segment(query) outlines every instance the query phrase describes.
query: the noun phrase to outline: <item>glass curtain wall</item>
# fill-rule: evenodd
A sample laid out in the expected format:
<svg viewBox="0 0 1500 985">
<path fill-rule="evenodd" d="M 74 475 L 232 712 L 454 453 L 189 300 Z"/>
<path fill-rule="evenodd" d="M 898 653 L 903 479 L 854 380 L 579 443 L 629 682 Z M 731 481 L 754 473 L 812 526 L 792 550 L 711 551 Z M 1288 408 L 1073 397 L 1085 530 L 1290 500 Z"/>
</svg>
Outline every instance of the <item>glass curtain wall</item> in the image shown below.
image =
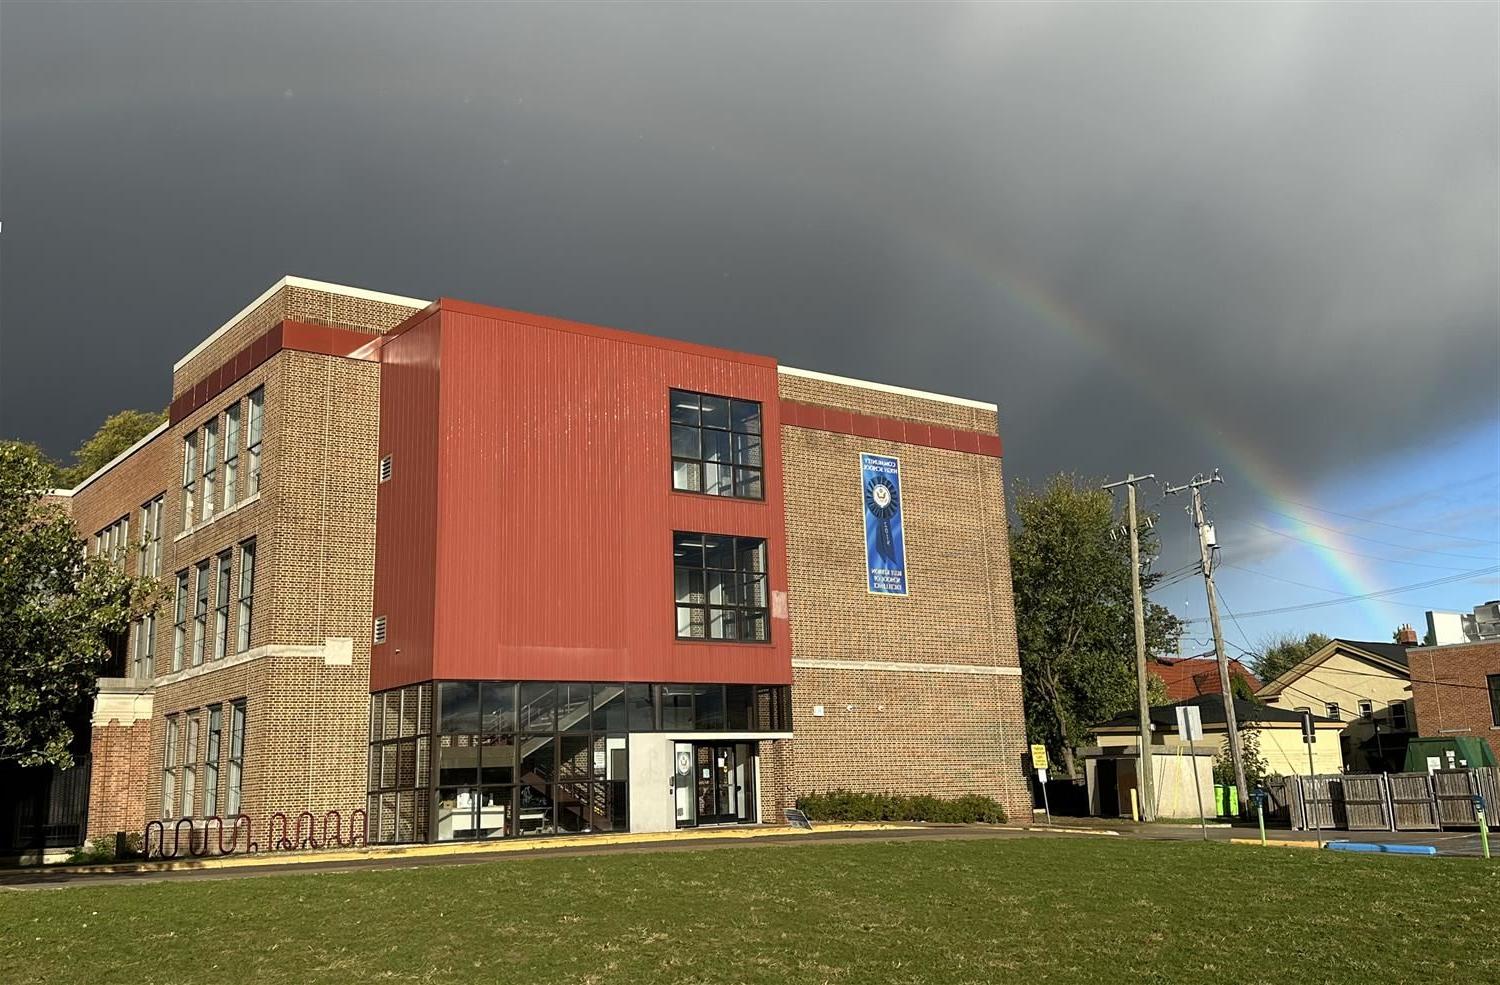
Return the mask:
<svg viewBox="0 0 1500 985">
<path fill-rule="evenodd" d="M 372 695 L 369 773 L 371 842 L 448 841 L 628 830 L 628 732 L 779 732 L 790 729 L 790 698 L 787 686 L 466 681 L 413 685 Z"/>
</svg>

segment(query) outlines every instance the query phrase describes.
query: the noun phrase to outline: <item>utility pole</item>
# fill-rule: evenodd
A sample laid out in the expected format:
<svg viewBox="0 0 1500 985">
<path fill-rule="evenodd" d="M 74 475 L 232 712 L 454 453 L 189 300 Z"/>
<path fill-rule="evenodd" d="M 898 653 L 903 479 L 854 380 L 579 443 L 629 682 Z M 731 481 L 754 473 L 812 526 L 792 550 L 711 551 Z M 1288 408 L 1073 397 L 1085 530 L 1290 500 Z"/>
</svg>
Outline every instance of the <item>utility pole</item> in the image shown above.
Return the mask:
<svg viewBox="0 0 1500 985">
<path fill-rule="evenodd" d="M 1151 748 L 1151 724 L 1147 684 L 1146 647 L 1137 520 L 1136 482 L 1155 479 L 1154 474 L 1139 476 L 1128 474 L 1127 479 L 1107 484 L 1102 488 L 1110 490 L 1123 485 L 1127 490 L 1127 518 L 1130 552 L 1138 692 L 1139 727 L 1139 773 L 1137 784 L 1141 799 L 1140 810 L 1142 821 L 1154 821 L 1156 817 L 1156 803 Z"/>
<path fill-rule="evenodd" d="M 1216 468 L 1208 478 L 1199 472 L 1186 484 L 1165 489 L 1168 495 L 1188 491 L 1191 497 L 1190 513 L 1198 533 L 1201 566 L 1204 578 L 1210 620 L 1221 687 L 1231 759 L 1235 776 L 1239 804 L 1242 811 L 1249 802 L 1249 790 L 1244 770 L 1242 746 L 1234 705 L 1229 669 L 1224 646 L 1213 576 L 1216 541 L 1213 525 L 1206 522 L 1200 490 L 1202 486 L 1224 481 Z"/>
</svg>

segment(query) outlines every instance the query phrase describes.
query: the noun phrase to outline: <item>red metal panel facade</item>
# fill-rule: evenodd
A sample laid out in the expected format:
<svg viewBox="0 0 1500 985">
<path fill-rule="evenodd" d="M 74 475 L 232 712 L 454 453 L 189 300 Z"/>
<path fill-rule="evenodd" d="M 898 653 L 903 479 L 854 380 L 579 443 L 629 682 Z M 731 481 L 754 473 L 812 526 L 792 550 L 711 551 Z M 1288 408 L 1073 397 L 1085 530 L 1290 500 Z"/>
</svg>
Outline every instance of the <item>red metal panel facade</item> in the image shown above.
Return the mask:
<svg viewBox="0 0 1500 985">
<path fill-rule="evenodd" d="M 392 456 L 391 479 L 377 486 L 377 537 L 374 612 L 387 618 L 387 642 L 372 648 L 371 689 L 376 691 L 432 677 L 437 531 L 438 428 L 440 399 L 441 335 L 438 317 L 431 315 L 381 346 L 381 415 L 380 456 Z"/>
<path fill-rule="evenodd" d="M 425 591 L 433 598 L 430 657 L 421 661 L 389 611 L 390 643 L 375 649 L 372 690 L 425 679 L 521 679 L 790 684 L 791 676 L 776 365 L 771 359 L 444 300 L 429 323 L 388 334 L 382 346 L 382 448 L 394 450 L 399 417 L 415 416 L 435 421 L 434 502 L 409 502 L 381 493 L 376 602 L 421 608 Z M 721 643 L 676 640 L 672 544 L 674 530 L 761 537 L 767 540 L 772 607 L 770 643 Z M 671 488 L 669 389 L 676 387 L 762 403 L 765 500 L 753 501 L 675 492 Z M 430 323 L 440 338 L 438 398 L 389 371 L 390 357 Z M 388 530 L 435 521 L 434 564 L 402 564 L 386 549 Z M 394 462 L 397 472 L 428 465 L 402 451 Z"/>
</svg>

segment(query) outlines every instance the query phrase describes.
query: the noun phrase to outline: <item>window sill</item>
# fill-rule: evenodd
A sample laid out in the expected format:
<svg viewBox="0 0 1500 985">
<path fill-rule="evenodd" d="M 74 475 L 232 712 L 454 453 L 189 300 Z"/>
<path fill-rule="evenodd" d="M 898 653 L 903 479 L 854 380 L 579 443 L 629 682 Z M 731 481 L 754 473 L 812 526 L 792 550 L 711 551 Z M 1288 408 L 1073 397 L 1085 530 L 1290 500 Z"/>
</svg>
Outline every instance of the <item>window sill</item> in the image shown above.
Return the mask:
<svg viewBox="0 0 1500 985">
<path fill-rule="evenodd" d="M 175 543 L 187 538 L 211 526 L 220 519 L 231 515 L 261 500 L 261 492 L 258 491 L 253 495 L 211 515 L 208 519 L 201 521 L 197 524 L 182 531 L 173 537 L 173 542 Z"/>
<path fill-rule="evenodd" d="M 701 645 L 705 644 L 739 646 L 770 646 L 774 644 L 774 640 L 741 640 L 688 637 L 674 637 L 674 642 L 681 644 L 688 644 Z"/>
<path fill-rule="evenodd" d="M 722 495 L 699 491 L 679 489 L 674 487 L 669 489 L 670 495 L 689 497 L 695 499 L 705 499 L 717 501 L 765 505 L 767 501 L 765 497 L 740 497 L 729 495 Z"/>
</svg>

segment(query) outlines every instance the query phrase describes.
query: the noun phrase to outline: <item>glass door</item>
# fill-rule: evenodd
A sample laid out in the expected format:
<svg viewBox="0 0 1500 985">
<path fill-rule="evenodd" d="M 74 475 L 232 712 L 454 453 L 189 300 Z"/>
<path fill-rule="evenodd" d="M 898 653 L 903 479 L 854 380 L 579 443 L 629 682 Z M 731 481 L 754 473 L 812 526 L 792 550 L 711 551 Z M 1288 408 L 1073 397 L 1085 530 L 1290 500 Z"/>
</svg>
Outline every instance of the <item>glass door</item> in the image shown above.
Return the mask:
<svg viewBox="0 0 1500 985">
<path fill-rule="evenodd" d="M 750 781 L 750 746 L 746 744 L 703 743 L 694 745 L 693 776 L 695 787 L 695 812 L 697 825 L 747 823 L 753 821 L 753 798 Z"/>
</svg>

